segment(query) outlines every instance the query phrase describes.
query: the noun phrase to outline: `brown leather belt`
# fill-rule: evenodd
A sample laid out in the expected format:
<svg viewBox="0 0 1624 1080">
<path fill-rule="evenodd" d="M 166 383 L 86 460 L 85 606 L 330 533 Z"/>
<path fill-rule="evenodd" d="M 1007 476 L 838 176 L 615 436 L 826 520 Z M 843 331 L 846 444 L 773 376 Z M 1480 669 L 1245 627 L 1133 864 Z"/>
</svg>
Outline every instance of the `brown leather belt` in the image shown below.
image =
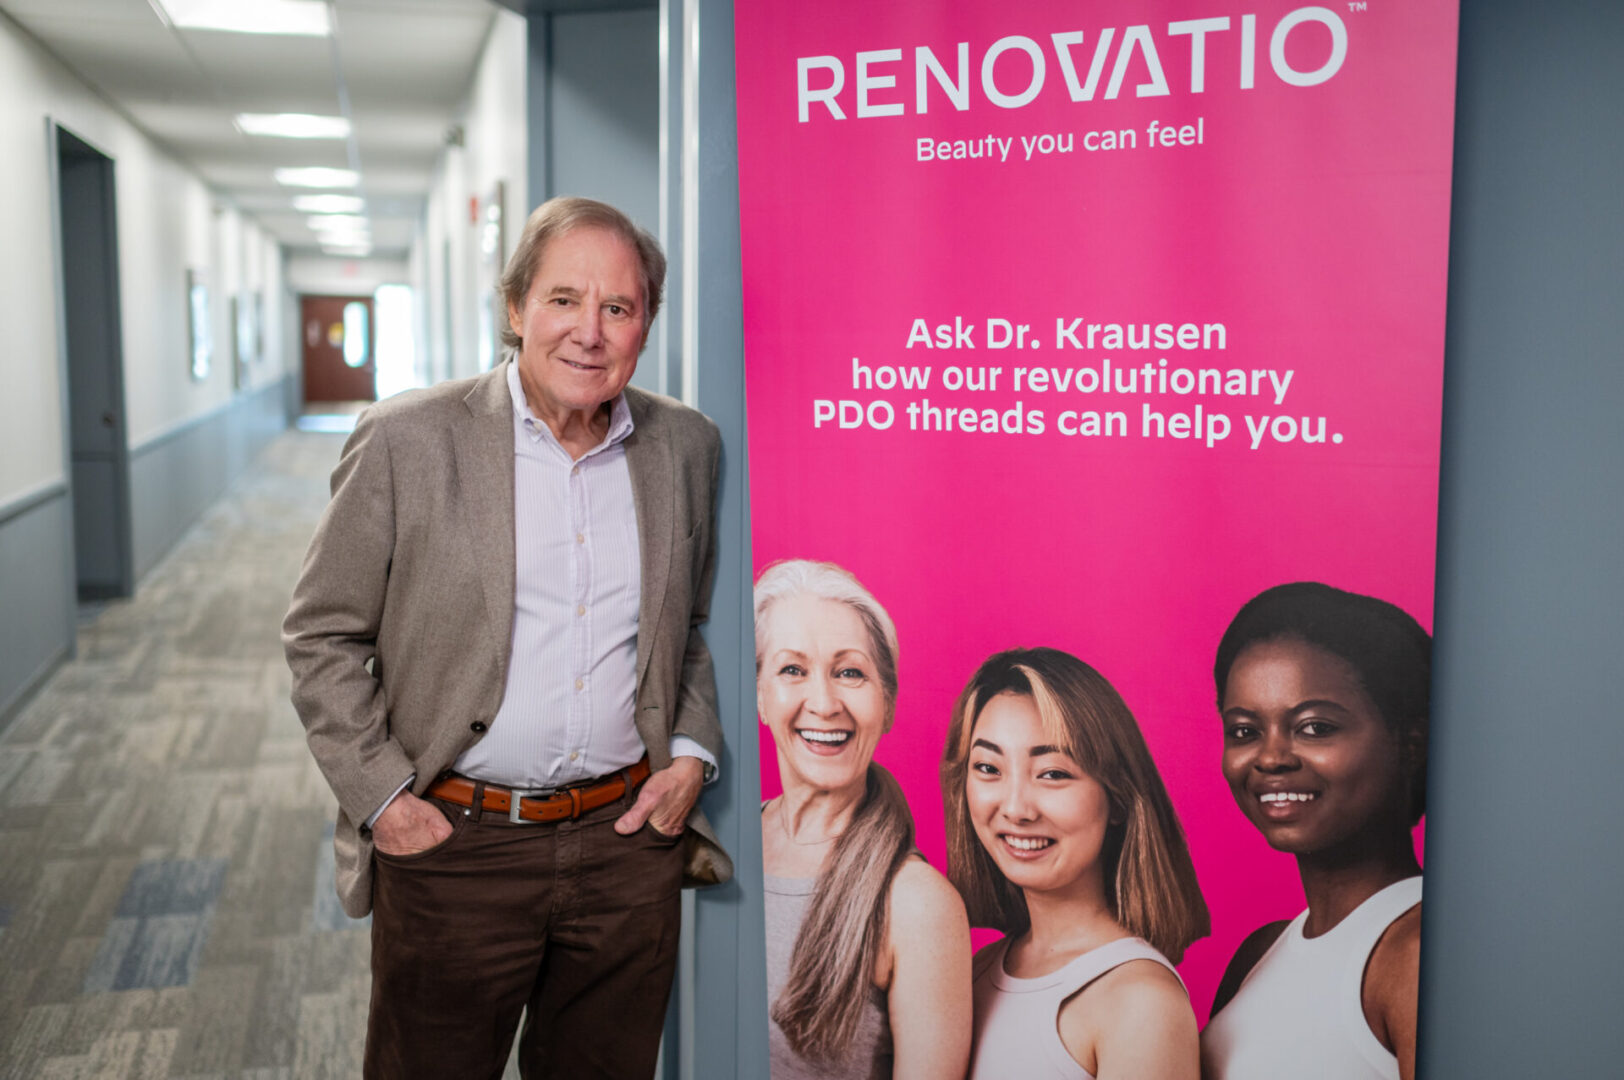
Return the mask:
<svg viewBox="0 0 1624 1080">
<path fill-rule="evenodd" d="M 536 791 L 513 790 L 489 784 L 484 785 L 481 810 L 503 815 L 515 822 L 551 823 L 579 818 L 582 814 L 613 803 L 641 784 L 652 773 L 646 757 L 606 779 L 569 787 Z M 450 774 L 435 781 L 427 790 L 425 795 L 467 807 L 473 807 L 477 781 Z"/>
</svg>

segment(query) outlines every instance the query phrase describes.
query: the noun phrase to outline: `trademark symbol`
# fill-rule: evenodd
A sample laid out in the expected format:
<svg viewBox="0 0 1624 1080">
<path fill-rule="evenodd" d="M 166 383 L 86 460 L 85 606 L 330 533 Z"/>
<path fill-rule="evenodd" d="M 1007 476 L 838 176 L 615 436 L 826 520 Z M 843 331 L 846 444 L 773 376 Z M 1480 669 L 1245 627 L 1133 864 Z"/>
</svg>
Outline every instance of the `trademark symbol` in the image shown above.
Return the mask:
<svg viewBox="0 0 1624 1080">
<path fill-rule="evenodd" d="M 1352 13 L 1365 12 L 1368 8 L 1368 0 L 1349 0 L 1348 5 L 1348 10 Z"/>
</svg>

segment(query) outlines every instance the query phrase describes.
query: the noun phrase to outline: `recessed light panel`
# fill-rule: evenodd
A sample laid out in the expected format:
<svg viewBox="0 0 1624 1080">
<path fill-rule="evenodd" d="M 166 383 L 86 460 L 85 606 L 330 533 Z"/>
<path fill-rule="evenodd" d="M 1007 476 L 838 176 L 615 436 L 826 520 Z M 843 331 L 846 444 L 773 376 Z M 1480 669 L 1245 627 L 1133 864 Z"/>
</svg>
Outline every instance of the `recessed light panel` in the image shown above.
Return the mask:
<svg viewBox="0 0 1624 1080">
<path fill-rule="evenodd" d="M 353 188 L 359 185 L 359 174 L 353 170 L 322 167 L 276 169 L 274 175 L 277 182 L 285 186 L 318 188 Z"/>
<path fill-rule="evenodd" d="M 320 233 L 340 231 L 351 232 L 363 232 L 368 230 L 369 224 L 367 217 L 358 215 L 324 214 L 317 216 L 313 216 L 307 219 L 307 225 L 314 231 Z"/>
<path fill-rule="evenodd" d="M 357 214 L 364 210 L 366 201 L 360 196 L 336 194 L 312 194 L 296 196 L 292 202 L 294 209 L 307 214 Z"/>
<path fill-rule="evenodd" d="M 340 244 L 331 244 L 323 243 L 320 248 L 324 253 L 337 256 L 364 257 L 370 254 L 372 248 L 370 243 Z"/>
<path fill-rule="evenodd" d="M 331 31 L 327 4 L 321 0 L 155 0 L 171 23 L 180 28 L 248 33 L 308 36 L 328 36 Z"/>
<path fill-rule="evenodd" d="M 351 128 L 350 123 L 345 117 L 291 113 L 277 114 L 245 114 L 235 116 L 236 126 L 244 133 L 249 135 L 297 138 L 340 139 L 349 136 Z"/>
</svg>

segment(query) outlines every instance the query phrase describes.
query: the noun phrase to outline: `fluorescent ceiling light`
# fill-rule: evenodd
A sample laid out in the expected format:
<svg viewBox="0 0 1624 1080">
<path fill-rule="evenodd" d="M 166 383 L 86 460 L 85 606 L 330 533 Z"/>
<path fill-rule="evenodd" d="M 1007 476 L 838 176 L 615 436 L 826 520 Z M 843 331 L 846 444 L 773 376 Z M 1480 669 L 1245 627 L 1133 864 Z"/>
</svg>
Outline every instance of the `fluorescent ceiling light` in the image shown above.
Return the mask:
<svg viewBox="0 0 1624 1080">
<path fill-rule="evenodd" d="M 337 139 L 348 137 L 351 130 L 350 122 L 344 117 L 292 113 L 274 114 L 253 114 L 245 113 L 236 115 L 234 123 L 246 135 L 298 138 Z"/>
<path fill-rule="evenodd" d="M 349 233 L 363 233 L 369 230 L 369 222 L 366 217 L 357 215 L 325 214 L 308 218 L 306 223 L 310 229 L 318 233 L 344 232 Z"/>
<path fill-rule="evenodd" d="M 359 174 L 353 170 L 322 167 L 306 167 L 304 168 L 284 168 L 275 170 L 274 175 L 277 182 L 285 186 L 321 188 L 351 188 L 359 185 Z"/>
<path fill-rule="evenodd" d="M 330 244 L 324 243 L 320 246 L 323 252 L 332 255 L 363 257 L 369 255 L 372 250 L 370 243 L 345 244 Z"/>
<path fill-rule="evenodd" d="M 313 194 L 296 196 L 293 200 L 293 208 L 301 212 L 315 214 L 341 214 L 358 213 L 365 208 L 365 200 L 359 196 L 335 194 Z"/>
<path fill-rule="evenodd" d="M 313 36 L 329 36 L 331 32 L 327 4 L 321 0 L 192 0 L 155 0 L 172 25 L 182 28 L 250 33 Z"/>
<path fill-rule="evenodd" d="M 361 233 L 323 233 L 317 235 L 316 242 L 323 247 L 335 246 L 340 247 L 370 247 L 373 241 L 369 234 Z"/>
</svg>

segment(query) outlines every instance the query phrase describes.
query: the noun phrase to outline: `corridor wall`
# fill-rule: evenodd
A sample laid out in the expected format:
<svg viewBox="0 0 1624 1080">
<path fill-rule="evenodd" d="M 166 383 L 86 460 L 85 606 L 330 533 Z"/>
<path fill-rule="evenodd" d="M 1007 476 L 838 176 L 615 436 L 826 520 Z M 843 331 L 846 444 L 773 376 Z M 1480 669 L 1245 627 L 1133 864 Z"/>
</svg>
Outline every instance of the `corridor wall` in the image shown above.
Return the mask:
<svg viewBox="0 0 1624 1080">
<path fill-rule="evenodd" d="M 114 160 L 126 440 L 129 455 L 133 561 L 138 580 L 266 442 L 286 425 L 284 386 L 291 368 L 283 327 L 282 256 L 277 244 L 141 131 L 15 24 L 0 13 L 0 201 L 0 326 L 6 328 L 0 348 L 0 566 L 0 723 L 74 642 L 73 542 L 53 211 L 53 166 L 46 121 L 53 121 Z M 189 375 L 186 270 L 200 270 L 209 284 L 214 361 L 206 379 Z M 230 296 L 257 290 L 263 297 L 263 349 L 238 379 L 233 372 Z"/>
<path fill-rule="evenodd" d="M 525 125 L 527 74 L 527 27 L 525 18 L 508 11 L 497 11 L 480 55 L 466 103 L 458 117 L 455 140 L 449 142 L 437 166 L 422 221 L 407 258 L 410 280 L 419 299 L 420 319 L 416 352 L 425 384 L 472 375 L 481 370 L 481 324 L 496 276 L 492 260 L 482 257 L 480 224 L 469 213 L 475 199 L 481 212 L 501 193 L 503 253 L 512 251 L 527 212 L 529 138 Z"/>
<path fill-rule="evenodd" d="M 551 16 L 549 137 L 551 141 L 547 195 L 588 195 L 612 203 L 653 233 L 659 229 L 657 174 L 659 166 L 658 95 L 658 23 L 655 9 L 562 13 Z"/>
<path fill-rule="evenodd" d="M 1616 58 L 1624 37 L 1624 7 L 1585 0 L 1475 0 L 1462 4 L 1446 364 L 1427 885 L 1423 935 L 1420 1074 L 1427 1077 L 1614 1077 L 1624 1059 L 1624 937 L 1617 925 L 1617 898 L 1624 889 L 1624 851 L 1616 831 L 1624 815 L 1624 727 L 1619 724 L 1618 666 L 1624 646 L 1624 336 L 1624 210 L 1617 195 L 1624 168 L 1624 68 Z"/>
<path fill-rule="evenodd" d="M 658 24 L 652 5 L 642 10 L 539 12 L 531 18 L 499 9 L 478 61 L 469 96 L 436 169 L 422 223 L 408 256 L 410 279 L 422 300 L 417 353 L 425 382 L 470 376 L 502 358 L 485 321 L 503 317 L 492 297 L 500 260 L 485 252 L 484 213 L 501 196 L 501 256 L 512 253 L 530 210 L 554 194 L 586 195 L 614 203 L 651 231 L 658 231 Z M 657 345 L 652 343 L 633 381 L 641 387 L 663 389 L 666 368 Z"/>
</svg>

